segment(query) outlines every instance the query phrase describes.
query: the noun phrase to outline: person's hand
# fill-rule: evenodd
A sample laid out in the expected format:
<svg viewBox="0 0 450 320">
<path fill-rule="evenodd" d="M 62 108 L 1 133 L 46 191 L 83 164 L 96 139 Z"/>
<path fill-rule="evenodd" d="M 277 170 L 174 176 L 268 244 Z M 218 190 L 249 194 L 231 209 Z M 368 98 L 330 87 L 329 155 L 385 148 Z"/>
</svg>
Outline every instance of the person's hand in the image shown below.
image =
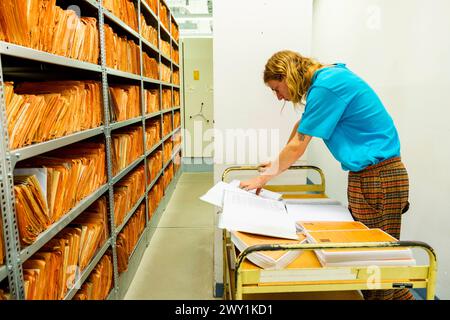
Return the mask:
<svg viewBox="0 0 450 320">
<path fill-rule="evenodd" d="M 243 181 L 240 182 L 240 188 L 245 190 L 248 191 L 255 189 L 256 189 L 256 193 L 258 196 L 263 186 L 267 183 L 268 179 L 263 176 L 258 176 L 249 180 Z"/>
<path fill-rule="evenodd" d="M 258 172 L 263 173 L 271 166 L 271 162 L 269 161 L 262 163 L 258 165 Z"/>
</svg>

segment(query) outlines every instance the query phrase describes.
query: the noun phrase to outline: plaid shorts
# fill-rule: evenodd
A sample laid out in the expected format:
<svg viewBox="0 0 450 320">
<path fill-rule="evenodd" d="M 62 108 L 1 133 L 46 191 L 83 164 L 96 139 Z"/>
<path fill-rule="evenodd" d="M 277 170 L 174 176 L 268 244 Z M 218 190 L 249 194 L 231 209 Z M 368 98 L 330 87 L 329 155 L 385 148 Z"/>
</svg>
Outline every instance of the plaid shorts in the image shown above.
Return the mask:
<svg viewBox="0 0 450 320">
<path fill-rule="evenodd" d="M 401 161 L 400 157 L 395 157 L 384 161 L 358 172 L 349 172 L 348 181 L 348 198 L 349 208 L 355 220 L 363 223 L 370 228 L 380 228 L 398 240 L 400 237 L 401 219 L 402 215 L 409 207 L 408 197 L 409 191 L 409 181 L 406 169 Z M 396 290 L 377 290 L 363 291 L 364 299 L 380 299 L 385 300 L 398 299 L 405 300 L 414 299 L 408 289 L 400 289 Z"/>
</svg>

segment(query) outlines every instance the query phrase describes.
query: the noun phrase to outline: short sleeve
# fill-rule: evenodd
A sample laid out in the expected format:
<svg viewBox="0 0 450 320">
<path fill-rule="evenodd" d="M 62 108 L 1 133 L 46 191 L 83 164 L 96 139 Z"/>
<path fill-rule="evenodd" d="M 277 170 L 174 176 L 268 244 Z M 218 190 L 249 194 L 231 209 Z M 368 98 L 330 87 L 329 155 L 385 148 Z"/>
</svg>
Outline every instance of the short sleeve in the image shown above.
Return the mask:
<svg viewBox="0 0 450 320">
<path fill-rule="evenodd" d="M 326 140 L 330 138 L 336 126 L 345 110 L 347 105 L 343 99 L 338 96 L 328 88 L 320 87 L 314 87 L 308 94 L 305 110 L 303 114 L 298 128 L 298 132 L 308 135 L 321 138 Z"/>
</svg>

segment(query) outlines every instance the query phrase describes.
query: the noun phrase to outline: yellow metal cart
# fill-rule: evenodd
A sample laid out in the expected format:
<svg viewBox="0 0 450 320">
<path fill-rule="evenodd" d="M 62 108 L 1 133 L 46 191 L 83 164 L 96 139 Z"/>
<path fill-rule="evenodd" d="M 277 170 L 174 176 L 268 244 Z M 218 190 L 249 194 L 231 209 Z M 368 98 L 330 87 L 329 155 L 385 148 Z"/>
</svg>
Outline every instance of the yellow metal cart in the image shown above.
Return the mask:
<svg viewBox="0 0 450 320">
<path fill-rule="evenodd" d="M 253 245 L 242 252 L 238 252 L 231 240 L 229 232 L 224 229 L 223 236 L 224 299 L 259 299 L 263 296 L 269 299 L 281 294 L 285 298 L 289 296 L 294 297 L 300 293 L 309 293 L 302 297 L 308 299 L 318 293 L 353 293 L 363 290 L 395 289 L 406 288 L 426 288 L 426 300 L 434 299 L 437 264 L 435 252 L 428 244 L 416 241 L 408 241 L 369 243 L 337 243 L 315 244 L 279 245 Z M 386 248 L 399 247 L 419 248 L 427 252 L 430 262 L 426 265 L 404 266 L 376 266 L 334 267 L 325 267 L 301 263 L 297 264 L 293 263 L 283 270 L 264 270 L 251 263 L 246 257 L 251 253 L 257 251 L 288 250 L 304 250 L 301 256 L 314 255 L 314 250 L 336 248 Z M 326 198 L 325 189 L 325 178 L 321 169 L 313 166 L 293 166 L 288 170 L 312 170 L 318 173 L 321 181 L 317 184 L 287 185 L 266 185 L 266 189 L 283 194 L 283 199 L 302 198 Z M 227 167 L 222 176 L 222 181 L 226 181 L 231 172 L 248 171 L 256 171 L 258 167 L 250 166 Z M 358 295 L 340 295 L 344 299 L 354 299 Z"/>
</svg>

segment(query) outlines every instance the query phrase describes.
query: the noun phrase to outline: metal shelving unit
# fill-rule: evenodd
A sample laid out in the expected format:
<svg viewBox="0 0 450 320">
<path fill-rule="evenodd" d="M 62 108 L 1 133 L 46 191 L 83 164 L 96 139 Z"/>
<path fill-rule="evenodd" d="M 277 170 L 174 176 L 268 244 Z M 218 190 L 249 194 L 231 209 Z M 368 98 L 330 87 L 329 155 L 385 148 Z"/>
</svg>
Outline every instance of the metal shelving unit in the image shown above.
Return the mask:
<svg viewBox="0 0 450 320">
<path fill-rule="evenodd" d="M 94 12 L 91 16 L 97 15 L 100 40 L 100 64 L 88 63 L 17 45 L 0 41 L 0 196 L 5 200 L 0 203 L 3 228 L 0 232 L 5 239 L 6 263 L 0 267 L 0 281 L 8 281 L 11 295 L 14 299 L 25 299 L 22 264 L 37 252 L 48 242 L 104 194 L 108 200 L 109 238 L 97 252 L 86 268 L 78 275 L 75 285 L 67 293 L 64 299 L 71 300 L 109 248 L 112 252 L 114 286 L 106 299 L 111 300 L 123 297 L 136 270 L 137 266 L 150 239 L 158 220 L 148 219 L 148 195 L 154 185 L 164 174 L 164 170 L 173 160 L 176 153 L 172 155 L 169 161 L 161 168 L 152 181 L 146 181 L 146 191 L 127 214 L 120 226 L 116 227 L 114 223 L 114 184 L 140 164 L 145 164 L 145 179 L 147 179 L 147 157 L 158 148 L 164 149 L 164 142 L 180 128 L 178 128 L 162 139 L 129 165 L 114 176 L 112 172 L 112 153 L 111 137 L 115 129 L 141 124 L 145 133 L 145 120 L 150 119 L 158 119 L 162 123 L 163 113 L 172 112 L 172 122 L 174 110 L 178 110 L 180 106 L 166 110 L 162 110 L 149 114 L 145 114 L 144 84 L 148 84 L 159 89 L 160 93 L 159 107 L 161 107 L 163 86 L 173 88 L 173 85 L 156 79 L 151 79 L 143 76 L 142 52 L 150 50 L 154 52 L 158 62 L 162 59 L 172 70 L 180 67 L 168 57 L 163 55 L 159 49 L 140 36 L 140 23 L 138 23 L 139 30 L 135 31 L 116 16 L 104 8 L 102 0 L 73 0 L 85 4 Z M 101 78 L 102 88 L 104 121 L 102 126 L 78 132 L 52 140 L 12 150 L 8 149 L 9 143 L 6 119 L 6 107 L 3 95 L 3 70 L 2 62 L 5 56 L 48 64 L 53 66 L 73 69 L 78 74 L 89 73 L 91 77 Z M 18 162 L 97 136 L 103 136 L 106 147 L 107 183 L 83 199 L 60 219 L 39 235 L 34 243 L 25 247 L 20 246 L 15 210 L 15 199 L 13 189 L 14 168 Z M 135 41 L 139 46 L 141 54 L 141 73 L 135 74 L 110 68 L 106 64 L 106 51 L 111 49 L 105 47 L 104 21 L 115 30 Z M 112 78 L 127 82 L 133 81 L 141 85 L 141 116 L 123 121 L 111 123 L 108 81 Z M 117 265 L 116 238 L 119 232 L 124 228 L 139 206 L 144 203 L 146 208 L 146 226 L 130 257 L 130 268 L 119 276 Z M 163 26 L 158 18 L 160 12 L 152 12 L 148 4 L 141 0 L 135 1 L 139 22 L 141 10 L 157 22 L 158 39 L 160 42 L 161 32 L 167 33 L 166 38 L 177 45 L 168 29 Z M 164 192 L 164 196 L 155 212 L 160 217 L 181 173 L 180 169 L 175 173 L 172 181 Z M 40 72 L 41 78 L 45 77 L 45 69 Z M 145 134 L 144 133 L 143 144 L 145 148 Z M 174 17 L 169 13 L 170 20 Z M 177 152 L 182 148 L 177 148 Z"/>
</svg>

